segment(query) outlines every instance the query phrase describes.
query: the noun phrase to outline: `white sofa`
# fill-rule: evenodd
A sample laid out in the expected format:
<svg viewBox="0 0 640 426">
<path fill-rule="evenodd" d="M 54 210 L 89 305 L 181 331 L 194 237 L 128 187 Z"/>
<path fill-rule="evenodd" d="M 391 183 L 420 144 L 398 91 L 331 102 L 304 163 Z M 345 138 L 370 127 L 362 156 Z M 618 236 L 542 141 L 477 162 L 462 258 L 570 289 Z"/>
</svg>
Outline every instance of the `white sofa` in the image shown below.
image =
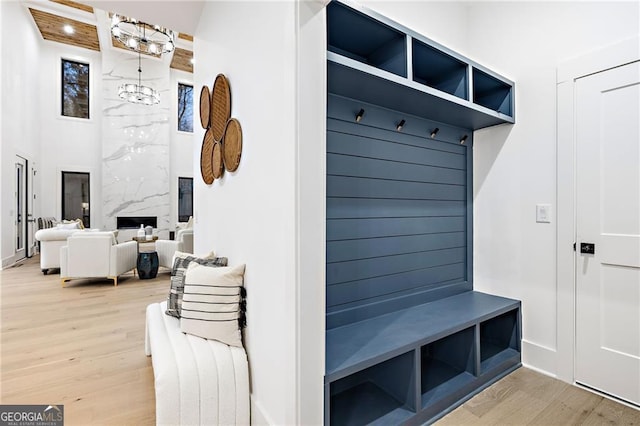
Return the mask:
<svg viewBox="0 0 640 426">
<path fill-rule="evenodd" d="M 69 236 L 77 232 L 82 231 L 78 228 L 72 228 L 74 229 L 53 227 L 38 230 L 35 234 L 36 240 L 40 242 L 40 267 L 44 275 L 46 275 L 49 269 L 56 269 L 60 268 L 60 248 L 66 244 L 66 241 Z"/>
<path fill-rule="evenodd" d="M 146 329 L 145 352 L 147 356 L 151 356 L 155 381 L 156 411 L 156 425 L 250 425 L 249 378 L 247 357 L 245 350 L 240 347 L 232 347 L 216 341 L 208 340 L 181 332 L 179 319 L 165 314 L 166 302 L 150 304 L 146 310 Z"/>
<path fill-rule="evenodd" d="M 172 268 L 173 257 L 176 251 L 188 253 L 193 253 L 193 228 L 178 229 L 175 240 L 157 240 L 155 245 L 158 255 L 159 265 L 168 268 Z"/>
<path fill-rule="evenodd" d="M 136 268 L 137 254 L 137 243 L 133 241 L 117 244 L 114 233 L 107 231 L 95 232 L 77 232 L 68 237 L 66 245 L 60 248 L 60 276 L 63 286 L 66 281 L 75 278 L 101 278 L 105 277 L 112 280 L 117 287 L 118 276 Z"/>
</svg>

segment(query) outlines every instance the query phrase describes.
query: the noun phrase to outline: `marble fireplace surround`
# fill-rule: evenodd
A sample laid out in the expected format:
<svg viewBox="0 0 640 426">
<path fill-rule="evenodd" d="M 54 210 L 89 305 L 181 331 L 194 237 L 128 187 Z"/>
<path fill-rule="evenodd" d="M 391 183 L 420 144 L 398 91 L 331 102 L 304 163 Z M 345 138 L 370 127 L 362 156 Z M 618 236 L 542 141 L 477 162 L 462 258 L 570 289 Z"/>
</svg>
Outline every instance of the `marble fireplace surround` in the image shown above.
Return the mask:
<svg viewBox="0 0 640 426">
<path fill-rule="evenodd" d="M 138 56 L 125 51 L 103 55 L 102 177 L 103 221 L 107 229 L 118 229 L 117 217 L 157 217 L 157 223 L 153 232 L 161 238 L 168 238 L 170 226 L 169 220 L 170 212 L 170 127 L 169 123 L 170 105 L 170 69 L 162 60 L 142 59 L 142 84 L 152 87 L 160 92 L 161 100 L 159 104 L 150 106 L 130 103 L 119 98 L 117 89 L 122 83 L 137 81 Z M 119 233 L 123 239 L 130 239 L 129 233 L 135 234 L 136 228 Z"/>
</svg>

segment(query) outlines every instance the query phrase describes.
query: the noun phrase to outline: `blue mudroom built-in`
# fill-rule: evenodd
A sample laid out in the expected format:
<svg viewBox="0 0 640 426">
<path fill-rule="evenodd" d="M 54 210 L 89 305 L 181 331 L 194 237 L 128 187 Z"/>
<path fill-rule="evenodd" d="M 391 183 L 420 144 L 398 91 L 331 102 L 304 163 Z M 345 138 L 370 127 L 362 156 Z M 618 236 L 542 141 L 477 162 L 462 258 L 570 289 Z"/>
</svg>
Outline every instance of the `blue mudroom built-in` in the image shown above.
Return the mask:
<svg viewBox="0 0 640 426">
<path fill-rule="evenodd" d="M 473 291 L 473 130 L 515 121 L 515 83 L 427 38 L 351 1 L 332 1 L 327 8 L 326 261 L 326 330 L 325 423 L 334 425 L 377 424 L 421 424 L 434 421 L 471 396 L 520 366 L 521 317 L 519 301 Z"/>
</svg>

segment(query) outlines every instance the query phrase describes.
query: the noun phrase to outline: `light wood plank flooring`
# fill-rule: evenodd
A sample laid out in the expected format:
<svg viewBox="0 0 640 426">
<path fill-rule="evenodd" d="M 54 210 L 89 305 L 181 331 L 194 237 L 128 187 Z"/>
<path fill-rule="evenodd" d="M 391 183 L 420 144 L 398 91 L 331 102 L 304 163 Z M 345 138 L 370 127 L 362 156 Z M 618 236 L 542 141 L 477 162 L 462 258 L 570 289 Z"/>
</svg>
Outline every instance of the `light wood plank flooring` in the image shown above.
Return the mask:
<svg viewBox="0 0 640 426">
<path fill-rule="evenodd" d="M 32 258 L 22 265 L 4 270 L 0 273 L 1 317 L 1 403 L 6 404 L 64 404 L 66 425 L 113 424 L 128 424 L 132 425 L 155 424 L 155 401 L 151 360 L 144 353 L 145 309 L 148 304 L 165 299 L 169 288 L 169 272 L 162 269 L 154 280 L 142 280 L 130 273 L 122 275 L 116 288 L 110 280 L 71 280 L 62 289 L 58 274 L 42 275 L 37 258 Z"/>
<path fill-rule="evenodd" d="M 640 425 L 640 411 L 618 403 L 582 389 L 524 368 L 520 368 L 474 397 L 436 423 L 440 426 L 479 425 L 625 425 Z"/>
<path fill-rule="evenodd" d="M 155 423 L 155 403 L 151 360 L 144 353 L 144 312 L 147 304 L 165 299 L 169 286 L 169 273 L 162 269 L 155 280 L 141 280 L 129 273 L 121 277 L 116 288 L 107 280 L 73 280 L 62 288 L 57 274 L 42 276 L 36 257 L 17 267 L 9 268 L 0 272 L 0 306 L 1 310 L 0 367 L 1 373 L 0 404 L 64 404 L 66 425 L 142 425 Z M 521 368 L 476 396 L 439 421 L 438 425 L 523 425 L 640 425 L 640 412 L 586 391 L 526 369 Z"/>
</svg>

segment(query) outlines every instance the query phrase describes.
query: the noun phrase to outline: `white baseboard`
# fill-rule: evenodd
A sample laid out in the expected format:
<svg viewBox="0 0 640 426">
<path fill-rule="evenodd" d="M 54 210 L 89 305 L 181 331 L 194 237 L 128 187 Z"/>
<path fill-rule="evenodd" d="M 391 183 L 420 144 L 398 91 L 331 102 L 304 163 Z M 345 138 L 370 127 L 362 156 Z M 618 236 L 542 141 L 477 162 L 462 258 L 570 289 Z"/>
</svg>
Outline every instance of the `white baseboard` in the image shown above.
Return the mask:
<svg viewBox="0 0 640 426">
<path fill-rule="evenodd" d="M 262 406 L 256 399 L 253 394 L 250 395 L 251 413 L 251 425 L 266 426 L 275 425 L 276 423 L 272 421 L 266 413 Z"/>
<path fill-rule="evenodd" d="M 2 269 L 4 269 L 15 264 L 16 263 L 15 260 L 14 256 L 12 256 L 2 259 L 1 268 Z"/>
<path fill-rule="evenodd" d="M 522 339 L 522 362 L 524 366 L 531 369 L 546 375 L 553 377 L 557 377 L 557 351 Z"/>
</svg>

